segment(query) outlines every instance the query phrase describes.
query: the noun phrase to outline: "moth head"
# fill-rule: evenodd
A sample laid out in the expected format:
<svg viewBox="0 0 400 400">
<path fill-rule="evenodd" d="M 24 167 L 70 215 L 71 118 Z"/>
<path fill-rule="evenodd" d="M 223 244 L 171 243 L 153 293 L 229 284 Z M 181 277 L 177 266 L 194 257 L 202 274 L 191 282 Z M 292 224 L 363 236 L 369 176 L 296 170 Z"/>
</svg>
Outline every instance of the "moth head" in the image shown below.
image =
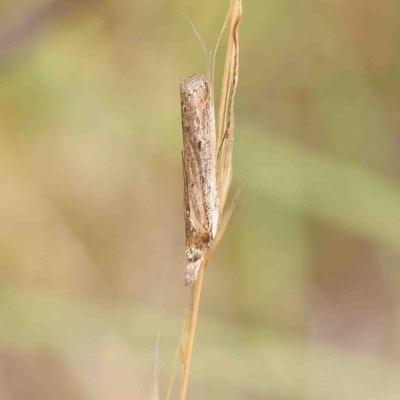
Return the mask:
<svg viewBox="0 0 400 400">
<path fill-rule="evenodd" d="M 204 255 L 202 251 L 198 249 L 192 247 L 188 249 L 187 248 L 186 253 L 187 259 L 192 261 L 196 261 L 202 259 Z"/>
<path fill-rule="evenodd" d="M 203 252 L 201 250 L 195 249 L 194 250 L 192 258 L 194 260 L 201 260 L 199 259 L 203 258 Z"/>
</svg>

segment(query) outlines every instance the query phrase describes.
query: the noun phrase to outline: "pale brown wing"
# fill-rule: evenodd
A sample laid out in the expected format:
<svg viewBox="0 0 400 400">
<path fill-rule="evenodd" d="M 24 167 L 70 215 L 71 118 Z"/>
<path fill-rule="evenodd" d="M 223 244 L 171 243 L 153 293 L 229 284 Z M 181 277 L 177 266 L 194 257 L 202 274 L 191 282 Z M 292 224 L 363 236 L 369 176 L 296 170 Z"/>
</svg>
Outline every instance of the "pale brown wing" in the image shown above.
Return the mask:
<svg viewBox="0 0 400 400">
<path fill-rule="evenodd" d="M 186 213 L 185 217 L 187 245 L 192 248 L 202 250 L 207 249 L 215 236 L 219 214 L 219 203 L 216 185 L 216 147 L 214 110 L 211 101 L 211 90 L 205 77 L 193 76 L 181 81 L 180 87 L 182 119 L 183 141 L 184 148 L 183 153 L 183 162 L 185 186 L 185 205 Z"/>
</svg>

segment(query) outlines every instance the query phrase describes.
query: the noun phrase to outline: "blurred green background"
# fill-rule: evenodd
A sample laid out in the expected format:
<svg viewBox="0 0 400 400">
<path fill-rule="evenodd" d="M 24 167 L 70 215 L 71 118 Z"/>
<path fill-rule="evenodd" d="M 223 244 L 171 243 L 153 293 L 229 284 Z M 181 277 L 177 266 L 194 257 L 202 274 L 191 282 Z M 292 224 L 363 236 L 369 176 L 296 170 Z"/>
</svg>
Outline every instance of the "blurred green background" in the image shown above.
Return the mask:
<svg viewBox="0 0 400 400">
<path fill-rule="evenodd" d="M 202 50 L 181 10 L 193 21 L 209 48 L 214 44 L 230 1 L 156 0 L 35 0 L 1 1 L 0 10 L 0 399 L 126 400 L 150 398 L 156 337 L 161 332 L 159 358 L 161 399 L 165 397 L 190 292 L 183 285 L 185 266 L 179 80 L 193 73 L 206 73 Z M 233 192 L 242 187 L 242 194 L 224 238 L 207 268 L 187 399 L 273 400 L 400 399 L 400 54 L 399 4 L 397 0 L 243 1 L 243 16 L 240 27 L 240 78 L 237 92 Z M 217 62 L 220 74 L 225 49 L 222 45 Z M 178 366 L 172 399 L 177 398 Z"/>
</svg>

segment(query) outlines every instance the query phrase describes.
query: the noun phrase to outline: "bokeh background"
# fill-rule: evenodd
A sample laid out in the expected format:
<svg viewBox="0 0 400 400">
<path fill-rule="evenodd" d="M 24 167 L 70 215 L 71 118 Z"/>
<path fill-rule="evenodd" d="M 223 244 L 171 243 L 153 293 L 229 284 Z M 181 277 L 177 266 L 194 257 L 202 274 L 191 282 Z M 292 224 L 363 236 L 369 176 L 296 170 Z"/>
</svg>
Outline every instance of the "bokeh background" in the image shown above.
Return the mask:
<svg viewBox="0 0 400 400">
<path fill-rule="evenodd" d="M 183 285 L 185 266 L 179 80 L 193 73 L 205 74 L 205 63 L 201 48 L 181 10 L 194 22 L 208 47 L 212 47 L 228 9 L 229 0 L 100 0 L 2 0 L 0 12 L 0 400 L 104 400 L 147 399 L 151 393 L 156 338 L 160 331 L 158 358 L 161 399 L 165 398 L 190 293 Z M 237 93 L 233 192 L 242 187 L 242 194 L 225 235 L 206 272 L 187 399 L 273 400 L 400 399 L 400 55 L 399 0 L 243 1 L 243 16 L 240 28 L 240 79 Z M 178 364 L 172 399 L 177 398 Z M 217 70 L 220 74 L 224 52 L 222 45 Z"/>
</svg>

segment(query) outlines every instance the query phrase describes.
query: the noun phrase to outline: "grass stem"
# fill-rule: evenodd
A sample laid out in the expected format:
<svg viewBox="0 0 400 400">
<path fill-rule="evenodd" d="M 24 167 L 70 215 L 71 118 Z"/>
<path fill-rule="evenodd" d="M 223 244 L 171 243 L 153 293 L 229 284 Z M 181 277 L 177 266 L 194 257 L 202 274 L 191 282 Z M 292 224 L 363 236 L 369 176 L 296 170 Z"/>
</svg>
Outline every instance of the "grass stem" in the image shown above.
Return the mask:
<svg viewBox="0 0 400 400">
<path fill-rule="evenodd" d="M 198 277 L 193 288 L 193 296 L 192 307 L 190 316 L 189 327 L 186 340 L 185 340 L 183 349 L 182 350 L 182 376 L 180 390 L 179 400 L 185 400 L 188 382 L 189 372 L 195 334 L 198 314 L 201 295 L 203 277 L 205 265 L 205 261 L 201 265 L 198 275 Z"/>
</svg>

